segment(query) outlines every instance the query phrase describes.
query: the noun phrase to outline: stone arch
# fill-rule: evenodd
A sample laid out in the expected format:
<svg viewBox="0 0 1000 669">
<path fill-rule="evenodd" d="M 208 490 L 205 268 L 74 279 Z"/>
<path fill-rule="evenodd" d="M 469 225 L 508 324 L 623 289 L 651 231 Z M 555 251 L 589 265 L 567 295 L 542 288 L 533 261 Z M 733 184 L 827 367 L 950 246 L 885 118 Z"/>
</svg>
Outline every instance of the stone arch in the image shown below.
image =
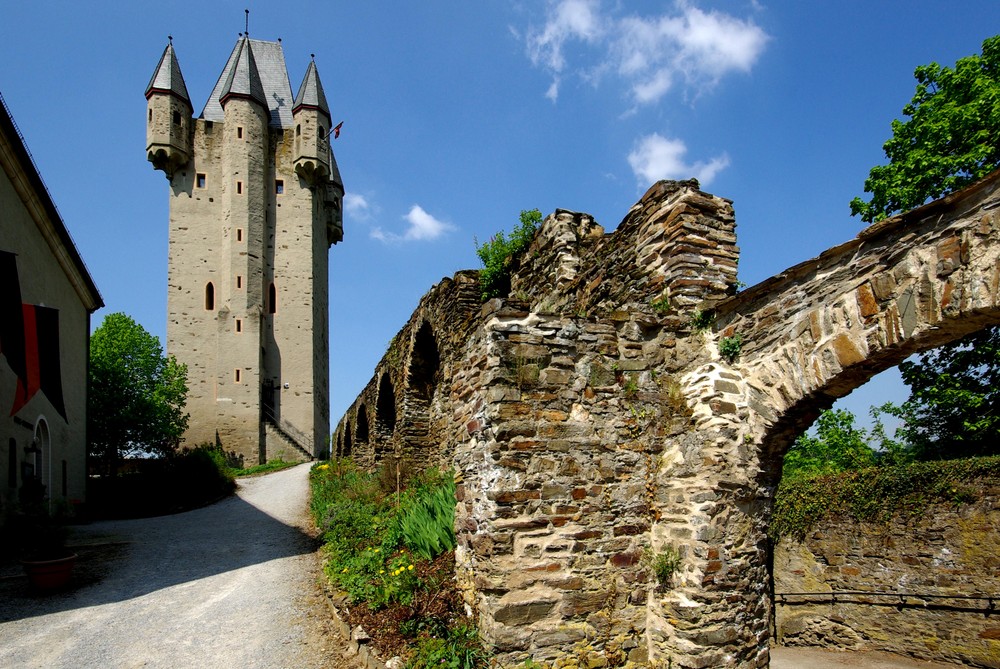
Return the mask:
<svg viewBox="0 0 1000 669">
<path fill-rule="evenodd" d="M 404 456 L 411 460 L 417 461 L 419 467 L 426 466 L 429 454 L 427 450 L 433 446 L 434 439 L 431 428 L 431 405 L 436 387 L 440 377 L 441 360 L 436 338 L 429 322 L 425 320 L 415 334 L 407 372 L 407 383 L 404 399 L 404 419 L 403 424 L 405 431 L 402 436 Z"/>
<path fill-rule="evenodd" d="M 343 433 L 343 449 L 342 456 L 346 458 L 352 455 L 353 448 L 350 422 L 346 422 Z"/>
<path fill-rule="evenodd" d="M 879 372 L 914 354 L 948 343 L 1000 322 L 1000 200 L 997 196 L 1000 172 L 971 188 L 866 229 L 857 238 L 782 273 L 717 306 L 714 330 L 706 343 L 713 359 L 702 362 L 684 375 L 684 393 L 694 415 L 687 433 L 667 440 L 666 454 L 657 477 L 661 497 L 687 513 L 658 521 L 650 532 L 654 551 L 681 537 L 685 538 L 685 562 L 680 580 L 661 602 L 651 604 L 651 656 L 671 656 L 682 667 L 705 661 L 724 666 L 766 666 L 771 604 L 768 586 L 768 527 L 783 456 L 793 441 L 822 411 Z M 674 625 L 692 605 L 698 607 L 700 616 L 734 632 L 721 642 Z M 720 360 L 716 348 L 721 338 L 739 335 L 744 343 L 733 365 Z M 691 462 L 703 462 L 696 477 L 683 478 Z"/>
<path fill-rule="evenodd" d="M 369 443 L 369 422 L 367 412 L 366 404 L 361 404 L 358 408 L 356 416 L 356 441 L 359 447 L 360 445 Z"/>
<path fill-rule="evenodd" d="M 376 401 L 375 424 L 376 433 L 374 454 L 376 464 L 380 463 L 383 457 L 393 451 L 393 443 L 397 422 L 396 400 L 394 386 L 388 372 L 383 372 L 379 382 Z"/>
</svg>

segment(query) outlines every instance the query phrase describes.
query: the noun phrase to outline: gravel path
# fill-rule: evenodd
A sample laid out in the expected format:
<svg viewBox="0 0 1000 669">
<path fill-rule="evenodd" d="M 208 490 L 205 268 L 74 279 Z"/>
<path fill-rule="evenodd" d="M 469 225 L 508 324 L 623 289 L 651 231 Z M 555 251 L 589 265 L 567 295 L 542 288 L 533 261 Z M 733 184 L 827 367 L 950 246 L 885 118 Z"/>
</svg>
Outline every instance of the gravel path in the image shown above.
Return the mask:
<svg viewBox="0 0 1000 669">
<path fill-rule="evenodd" d="M 7 577 L 0 584 L 0 668 L 162 667 L 167 668 L 326 668 L 351 666 L 342 653 L 343 644 L 328 626 L 329 616 L 318 587 L 319 567 L 306 513 L 309 464 L 264 476 L 240 480 L 238 494 L 211 506 L 186 513 L 148 519 L 102 522 L 75 528 L 70 542 L 81 546 L 75 589 L 43 597 L 31 595 L 22 577 Z"/>
</svg>

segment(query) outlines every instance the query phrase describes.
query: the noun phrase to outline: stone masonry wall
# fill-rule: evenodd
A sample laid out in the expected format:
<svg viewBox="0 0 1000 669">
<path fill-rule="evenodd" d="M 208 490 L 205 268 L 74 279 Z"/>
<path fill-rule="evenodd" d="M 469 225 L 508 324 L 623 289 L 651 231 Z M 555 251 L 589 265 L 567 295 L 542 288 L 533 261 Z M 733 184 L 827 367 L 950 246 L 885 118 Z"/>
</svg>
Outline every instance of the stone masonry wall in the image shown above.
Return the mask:
<svg viewBox="0 0 1000 669">
<path fill-rule="evenodd" d="M 863 232 L 858 238 L 736 296 L 737 251 L 732 203 L 699 190 L 697 182 L 660 182 L 652 187 L 611 234 L 586 215 L 560 210 L 549 216 L 513 272 L 510 296 L 480 304 L 476 272 L 462 272 L 432 287 L 388 349 L 369 383 L 336 428 L 336 452 L 399 482 L 425 466 L 453 468 L 457 474 L 456 575 L 466 605 L 501 666 L 515 666 L 529 657 L 556 667 L 670 666 L 683 668 L 768 666 L 770 610 L 767 527 L 781 458 L 792 434 L 839 396 L 908 355 L 952 340 L 1000 319 L 1000 222 L 996 174 L 973 188 Z M 649 564 L 656 555 L 676 557 L 677 569 L 659 583 Z M 745 346 L 730 357 L 720 354 L 720 340 L 741 333 Z"/>
<path fill-rule="evenodd" d="M 1000 667 L 1000 613 L 1000 485 L 981 488 L 977 502 L 957 508 L 938 504 L 916 518 L 898 515 L 886 526 L 853 522 L 850 518 L 830 518 L 819 525 L 802 543 L 781 539 L 774 553 L 775 625 L 777 641 L 782 644 L 885 650 L 931 660 L 994 668 Z M 884 593 L 889 597 L 860 594 L 829 596 L 831 592 Z M 992 599 L 967 599 L 975 595 L 988 596 Z M 789 593 L 817 593 L 819 597 Z"/>
</svg>

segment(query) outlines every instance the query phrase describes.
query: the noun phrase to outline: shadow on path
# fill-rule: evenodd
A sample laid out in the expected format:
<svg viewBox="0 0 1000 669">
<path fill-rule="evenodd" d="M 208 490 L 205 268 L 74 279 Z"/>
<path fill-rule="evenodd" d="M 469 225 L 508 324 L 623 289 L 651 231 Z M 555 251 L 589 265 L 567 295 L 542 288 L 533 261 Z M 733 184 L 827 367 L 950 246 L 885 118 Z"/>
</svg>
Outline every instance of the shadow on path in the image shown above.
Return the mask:
<svg viewBox="0 0 1000 669">
<path fill-rule="evenodd" d="M 24 577 L 6 578 L 0 583 L 0 623 L 138 598 L 156 591 L 283 558 L 315 552 L 317 541 L 301 528 L 287 523 L 302 520 L 303 494 L 289 489 L 288 502 L 294 501 L 295 511 L 286 511 L 281 519 L 253 505 L 254 494 L 265 488 L 280 488 L 276 492 L 281 497 L 282 475 L 278 473 L 265 477 L 242 480 L 237 494 L 207 507 L 179 514 L 144 519 L 105 521 L 73 528 L 69 544 L 78 546 L 80 556 L 73 582 L 66 591 L 45 595 L 33 594 Z"/>
</svg>

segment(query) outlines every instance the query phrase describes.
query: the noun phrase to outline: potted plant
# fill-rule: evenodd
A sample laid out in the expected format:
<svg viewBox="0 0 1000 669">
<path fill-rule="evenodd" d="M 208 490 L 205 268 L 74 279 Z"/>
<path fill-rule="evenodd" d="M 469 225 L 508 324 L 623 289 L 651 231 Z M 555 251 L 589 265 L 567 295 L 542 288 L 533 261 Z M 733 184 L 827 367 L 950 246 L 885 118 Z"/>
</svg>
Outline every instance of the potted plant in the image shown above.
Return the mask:
<svg viewBox="0 0 1000 669">
<path fill-rule="evenodd" d="M 14 543 L 19 549 L 20 560 L 31 585 L 36 589 L 46 591 L 64 587 L 69 581 L 77 558 L 76 554 L 66 547 L 67 528 L 48 512 L 43 503 L 38 503 L 27 494 L 35 491 L 22 489 L 29 486 L 22 486 L 21 496 L 22 510 L 11 517 Z"/>
</svg>

